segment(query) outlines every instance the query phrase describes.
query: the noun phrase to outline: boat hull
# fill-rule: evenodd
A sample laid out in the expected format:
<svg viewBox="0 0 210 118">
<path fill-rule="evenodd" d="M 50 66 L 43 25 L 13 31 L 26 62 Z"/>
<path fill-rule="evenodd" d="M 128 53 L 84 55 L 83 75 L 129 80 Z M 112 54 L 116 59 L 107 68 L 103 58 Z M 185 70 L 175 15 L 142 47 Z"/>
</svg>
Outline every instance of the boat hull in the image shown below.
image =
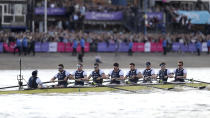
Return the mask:
<svg viewBox="0 0 210 118">
<path fill-rule="evenodd" d="M 147 85 L 149 84 L 142 85 L 144 84 L 137 85 L 133 85 L 115 86 L 105 87 L 107 86 L 101 87 L 79 87 L 61 88 L 53 88 L 43 89 L 25 90 L 18 90 L 4 91 L 0 91 L 0 94 L 31 94 L 48 93 L 68 93 L 85 92 L 100 92 L 111 91 L 115 91 L 119 90 L 115 88 L 117 88 L 127 90 L 133 91 L 144 90 L 158 88 L 162 89 L 166 89 L 173 88 L 177 86 L 181 87 L 183 85 L 191 86 L 197 88 L 195 87 L 207 86 L 207 84 L 201 83 L 188 83 L 186 84 L 159 84 L 153 85 L 155 84 Z"/>
</svg>

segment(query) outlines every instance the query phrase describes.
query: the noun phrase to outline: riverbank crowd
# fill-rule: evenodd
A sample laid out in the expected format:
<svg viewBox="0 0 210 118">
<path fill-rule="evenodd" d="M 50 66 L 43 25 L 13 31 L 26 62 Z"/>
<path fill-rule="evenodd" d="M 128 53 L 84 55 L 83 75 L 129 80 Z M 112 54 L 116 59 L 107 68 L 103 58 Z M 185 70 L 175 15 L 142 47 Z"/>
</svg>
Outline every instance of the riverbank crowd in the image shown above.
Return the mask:
<svg viewBox="0 0 210 118">
<path fill-rule="evenodd" d="M 36 52 L 71 52 L 74 57 L 75 55 L 81 51 L 82 55 L 86 52 L 128 52 L 131 56 L 133 52 L 162 52 L 165 56 L 167 52 L 178 52 L 182 53 L 187 52 L 196 52 L 199 56 L 201 52 L 205 52 L 209 54 L 210 48 L 210 35 L 206 35 L 201 33 L 179 34 L 157 34 L 153 33 L 145 35 L 141 33 L 130 33 L 120 32 L 116 33 L 112 32 L 71 32 L 67 30 L 54 30 L 47 33 L 38 33 L 26 32 L 22 33 L 6 32 L 0 32 L 0 52 L 4 52 L 6 53 L 11 52 L 15 54 L 17 52 L 21 55 L 29 55 L 32 51 L 34 56 Z M 51 44 L 55 44 L 54 48 Z M 65 49 L 69 47 L 71 49 Z M 57 49 L 50 49 L 55 48 Z"/>
</svg>

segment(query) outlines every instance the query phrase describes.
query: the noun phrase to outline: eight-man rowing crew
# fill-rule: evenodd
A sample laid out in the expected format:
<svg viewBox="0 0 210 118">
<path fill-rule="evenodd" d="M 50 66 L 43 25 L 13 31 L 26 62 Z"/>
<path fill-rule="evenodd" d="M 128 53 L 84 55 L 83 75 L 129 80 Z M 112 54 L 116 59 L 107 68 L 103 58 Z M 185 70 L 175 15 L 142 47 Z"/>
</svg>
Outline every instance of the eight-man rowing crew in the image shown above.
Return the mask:
<svg viewBox="0 0 210 118">
<path fill-rule="evenodd" d="M 184 82 L 184 79 L 186 79 L 187 73 L 185 69 L 183 67 L 183 62 L 179 60 L 178 64 L 178 68 L 172 72 L 169 71 L 166 67 L 166 63 L 162 62 L 160 65 L 160 69 L 157 75 L 151 67 L 151 63 L 150 62 L 146 62 L 146 69 L 141 72 L 137 69 L 136 70 L 135 65 L 134 63 L 130 63 L 130 68 L 125 77 L 123 71 L 119 68 L 119 64 L 115 63 L 113 64 L 114 68 L 112 71 L 111 70 L 107 76 L 99 67 L 99 64 L 97 63 L 94 64 L 94 70 L 88 77 L 87 74 L 83 69 L 83 65 L 82 64 L 78 64 L 77 66 L 77 70 L 71 74 L 65 70 L 63 64 L 59 64 L 58 67 L 58 71 L 59 71 L 51 80 L 51 82 L 55 82 L 56 79 L 58 79 L 58 83 L 55 87 L 61 88 L 63 87 L 67 87 L 68 83 L 68 79 L 73 80 L 75 80 L 75 85 L 78 85 L 83 86 L 85 81 L 89 81 L 92 77 L 94 83 L 98 85 L 102 85 L 104 79 L 111 79 L 110 84 L 120 84 L 125 81 L 124 80 L 128 79 L 128 83 L 136 83 L 140 80 L 139 79 L 143 78 L 143 83 L 152 83 L 152 80 L 157 80 L 155 79 L 161 80 L 158 82 L 166 83 L 169 77 L 170 78 L 174 78 L 174 81 L 179 82 Z M 44 87 L 41 81 L 37 76 L 38 71 L 33 71 L 32 74 L 28 82 L 28 87 L 33 89 L 38 88 L 42 88 Z"/>
</svg>

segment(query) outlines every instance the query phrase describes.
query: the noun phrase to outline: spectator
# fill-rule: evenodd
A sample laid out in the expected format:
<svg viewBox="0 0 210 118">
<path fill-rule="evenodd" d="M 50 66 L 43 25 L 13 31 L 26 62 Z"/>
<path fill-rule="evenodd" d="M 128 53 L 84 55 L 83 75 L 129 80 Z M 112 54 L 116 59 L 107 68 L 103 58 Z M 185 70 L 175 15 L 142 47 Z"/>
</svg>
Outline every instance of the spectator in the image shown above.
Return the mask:
<svg viewBox="0 0 210 118">
<path fill-rule="evenodd" d="M 84 57 L 85 49 L 85 39 L 82 37 L 80 40 L 81 51 Z"/>
<path fill-rule="evenodd" d="M 167 40 L 165 38 L 162 43 L 163 50 L 163 54 L 166 55 L 167 53 Z"/>
<path fill-rule="evenodd" d="M 207 51 L 208 55 L 210 51 L 210 40 L 209 38 L 207 42 L 208 52 Z"/>
<path fill-rule="evenodd" d="M 200 56 L 201 44 L 202 43 L 198 40 L 197 39 L 196 45 L 197 55 Z"/>
<path fill-rule="evenodd" d="M 31 37 L 30 38 L 30 39 L 28 43 L 29 45 L 28 54 L 29 56 L 31 52 L 33 52 L 33 56 L 35 56 L 35 39 Z"/>
<path fill-rule="evenodd" d="M 132 49 L 133 47 L 133 41 L 131 40 L 130 39 L 129 44 L 128 55 L 131 56 L 133 55 Z"/>
<path fill-rule="evenodd" d="M 28 40 L 26 36 L 24 37 L 22 42 L 24 55 L 26 56 L 28 52 Z"/>
<path fill-rule="evenodd" d="M 18 49 L 19 55 L 20 56 L 21 56 L 22 50 L 22 38 L 21 40 L 20 35 L 16 40 L 16 45 L 14 49 L 14 56 L 16 53 L 17 48 Z"/>
<path fill-rule="evenodd" d="M 74 39 L 73 44 L 73 49 L 72 56 L 76 56 L 77 52 L 77 50 L 78 44 L 77 39 Z"/>
</svg>

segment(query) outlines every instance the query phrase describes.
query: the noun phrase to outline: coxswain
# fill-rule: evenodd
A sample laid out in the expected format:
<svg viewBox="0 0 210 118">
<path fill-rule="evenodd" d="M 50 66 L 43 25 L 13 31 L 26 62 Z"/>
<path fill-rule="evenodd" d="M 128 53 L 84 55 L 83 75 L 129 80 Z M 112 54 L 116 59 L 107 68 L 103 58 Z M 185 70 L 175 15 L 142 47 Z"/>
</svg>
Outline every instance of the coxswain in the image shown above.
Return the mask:
<svg viewBox="0 0 210 118">
<path fill-rule="evenodd" d="M 143 76 L 143 83 L 149 83 L 147 82 L 152 83 L 152 79 L 156 79 L 156 75 L 155 72 L 151 67 L 151 63 L 150 62 L 146 62 L 146 69 L 142 72 Z"/>
<path fill-rule="evenodd" d="M 77 70 L 73 72 L 70 76 L 70 80 L 71 79 L 75 80 L 75 85 L 78 85 L 83 86 L 85 81 L 88 81 L 87 74 L 83 69 L 83 65 L 80 63 L 78 64 L 77 65 Z"/>
<path fill-rule="evenodd" d="M 32 75 L 29 79 L 27 84 L 28 86 L 28 88 L 32 89 L 43 88 L 44 88 L 44 87 L 39 77 L 37 77 L 38 73 L 38 71 L 36 70 L 32 72 Z"/>
<path fill-rule="evenodd" d="M 130 63 L 130 69 L 127 73 L 125 77 L 126 80 L 128 77 L 129 82 L 133 83 L 137 83 L 139 79 L 143 77 L 141 73 L 138 69 L 135 68 L 135 64 L 134 63 Z"/>
<path fill-rule="evenodd" d="M 160 69 L 158 74 L 159 78 L 160 81 L 158 82 L 163 83 L 167 83 L 168 78 L 173 78 L 173 76 L 169 69 L 166 68 L 166 64 L 167 63 L 164 62 L 160 63 Z"/>
<path fill-rule="evenodd" d="M 65 70 L 64 69 L 64 65 L 63 64 L 59 64 L 58 67 L 58 71 L 59 71 L 51 80 L 51 82 L 54 82 L 56 78 L 57 80 L 58 78 L 58 84 L 55 86 L 53 87 L 58 88 L 63 88 L 67 87 L 68 84 L 67 79 L 68 81 L 68 76 L 71 74 Z"/>
<path fill-rule="evenodd" d="M 119 64 L 117 63 L 115 63 L 113 64 L 114 68 L 112 71 L 110 71 L 107 78 L 111 77 L 111 82 L 109 83 L 114 84 L 121 84 L 121 83 L 124 79 L 124 75 L 123 71 L 119 69 Z"/>
<path fill-rule="evenodd" d="M 174 76 L 175 80 L 173 81 L 178 82 L 184 82 L 184 78 L 185 80 L 187 76 L 187 72 L 183 67 L 183 61 L 179 61 L 178 63 L 178 67 L 175 71 L 174 69 L 174 73 L 175 77 Z"/>
<path fill-rule="evenodd" d="M 92 72 L 88 77 L 88 81 L 91 77 L 93 79 L 93 83 L 98 85 L 102 85 L 103 81 L 103 79 L 106 79 L 106 76 L 104 72 L 100 69 L 99 70 L 99 65 L 100 64 L 96 63 L 94 65 L 94 71 L 92 71 Z"/>
</svg>

